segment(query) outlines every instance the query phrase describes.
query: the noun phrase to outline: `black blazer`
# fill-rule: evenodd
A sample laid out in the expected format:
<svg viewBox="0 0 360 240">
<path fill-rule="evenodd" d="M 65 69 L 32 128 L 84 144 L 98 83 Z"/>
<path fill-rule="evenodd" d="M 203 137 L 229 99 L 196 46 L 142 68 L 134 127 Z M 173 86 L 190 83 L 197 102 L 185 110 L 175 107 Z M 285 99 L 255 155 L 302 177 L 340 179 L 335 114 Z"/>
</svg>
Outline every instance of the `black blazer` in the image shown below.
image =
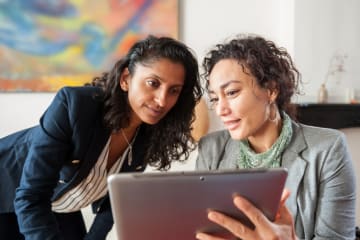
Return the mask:
<svg viewBox="0 0 360 240">
<path fill-rule="evenodd" d="M 66 87 L 59 91 L 49 107 L 41 118 L 39 126 L 24 130 L 0 139 L 0 212 L 14 212 L 13 200 L 14 204 L 22 232 L 29 235 L 29 239 L 44 239 L 49 236 L 55 236 L 58 231 L 51 210 L 51 201 L 56 199 L 79 183 L 87 176 L 97 160 L 111 133 L 103 125 L 103 101 L 95 95 L 101 94 L 101 89 L 94 87 Z M 124 165 L 127 171 L 142 171 L 146 168 L 143 159 L 146 140 L 145 126 L 142 126 L 137 135 L 133 148 L 133 162 L 131 166 Z"/>
</svg>

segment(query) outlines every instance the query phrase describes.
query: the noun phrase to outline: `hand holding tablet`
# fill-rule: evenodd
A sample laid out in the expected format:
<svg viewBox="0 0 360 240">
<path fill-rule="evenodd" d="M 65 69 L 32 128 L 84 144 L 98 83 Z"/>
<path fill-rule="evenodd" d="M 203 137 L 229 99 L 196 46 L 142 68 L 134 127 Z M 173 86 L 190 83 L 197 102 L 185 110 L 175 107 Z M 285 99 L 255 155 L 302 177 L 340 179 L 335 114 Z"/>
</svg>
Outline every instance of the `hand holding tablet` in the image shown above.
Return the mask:
<svg viewBox="0 0 360 240">
<path fill-rule="evenodd" d="M 110 176 L 108 180 L 111 203 L 116 230 L 119 240 L 135 239 L 154 239 L 159 240 L 178 239 L 196 239 L 196 234 L 200 232 L 218 236 L 227 237 L 232 235 L 229 231 L 208 219 L 208 210 L 214 210 L 238 220 L 251 229 L 253 226 L 251 222 L 233 203 L 233 194 L 243 196 L 265 215 L 269 221 L 274 221 L 279 207 L 281 196 L 287 175 L 287 170 L 278 169 L 239 170 L 203 172 L 186 172 L 117 174 Z"/>
<path fill-rule="evenodd" d="M 233 235 L 225 238 L 233 239 L 233 238 L 246 240 L 249 239 L 282 239 L 286 240 L 293 239 L 297 239 L 294 231 L 293 230 L 294 221 L 290 212 L 285 205 L 285 202 L 291 193 L 285 189 L 282 195 L 278 213 L 274 222 L 269 221 L 259 210 L 244 198 L 237 196 L 234 197 L 234 203 L 245 215 L 249 217 L 256 227 L 255 229 L 249 228 L 236 219 L 231 218 L 218 212 L 210 211 L 208 214 L 208 218 L 212 221 L 229 230 Z M 217 236 L 206 234 L 200 232 L 196 234 L 196 238 L 200 240 L 218 240 Z"/>
</svg>

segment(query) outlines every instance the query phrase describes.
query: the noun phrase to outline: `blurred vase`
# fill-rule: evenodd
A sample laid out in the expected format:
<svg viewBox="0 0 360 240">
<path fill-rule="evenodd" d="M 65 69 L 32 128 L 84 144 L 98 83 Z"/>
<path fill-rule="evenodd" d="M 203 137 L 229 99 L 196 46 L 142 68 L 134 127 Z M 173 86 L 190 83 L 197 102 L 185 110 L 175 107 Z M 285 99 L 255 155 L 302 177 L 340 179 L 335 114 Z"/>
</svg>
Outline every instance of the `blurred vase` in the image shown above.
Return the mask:
<svg viewBox="0 0 360 240">
<path fill-rule="evenodd" d="M 345 102 L 348 103 L 356 103 L 355 94 L 355 89 L 350 87 L 351 88 L 346 88 L 345 98 Z"/>
<path fill-rule="evenodd" d="M 326 88 L 325 84 L 321 84 L 318 94 L 318 103 L 327 103 L 328 99 L 328 92 Z"/>
</svg>

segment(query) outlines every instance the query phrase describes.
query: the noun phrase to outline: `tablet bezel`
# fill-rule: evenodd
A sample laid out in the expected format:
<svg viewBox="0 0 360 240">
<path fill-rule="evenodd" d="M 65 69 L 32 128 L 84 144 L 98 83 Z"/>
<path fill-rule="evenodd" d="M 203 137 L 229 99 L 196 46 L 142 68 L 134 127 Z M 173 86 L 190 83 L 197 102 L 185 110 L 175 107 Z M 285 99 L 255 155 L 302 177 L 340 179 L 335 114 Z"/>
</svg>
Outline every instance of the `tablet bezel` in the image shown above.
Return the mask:
<svg viewBox="0 0 360 240">
<path fill-rule="evenodd" d="M 201 231 L 225 237 L 229 237 L 229 232 L 221 227 L 207 220 L 207 209 L 217 210 L 240 220 L 248 226 L 253 227 L 251 222 L 233 205 L 232 198 L 233 194 L 240 194 L 248 199 L 263 212 L 272 221 L 274 221 L 287 175 L 287 170 L 283 168 L 273 168 L 271 169 L 229 170 L 203 171 L 171 172 L 125 173 L 116 174 L 109 176 L 108 183 L 110 198 L 117 236 L 119 240 L 135 239 L 154 239 L 158 240 L 179 239 L 195 239 L 196 232 Z"/>
</svg>

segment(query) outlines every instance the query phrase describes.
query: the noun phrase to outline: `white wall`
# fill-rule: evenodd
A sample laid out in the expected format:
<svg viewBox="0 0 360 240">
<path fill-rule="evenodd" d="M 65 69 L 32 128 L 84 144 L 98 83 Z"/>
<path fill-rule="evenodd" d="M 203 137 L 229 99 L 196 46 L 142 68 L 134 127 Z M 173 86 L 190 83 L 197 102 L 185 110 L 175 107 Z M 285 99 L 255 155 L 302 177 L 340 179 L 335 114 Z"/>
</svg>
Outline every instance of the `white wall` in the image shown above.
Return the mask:
<svg viewBox="0 0 360 240">
<path fill-rule="evenodd" d="M 306 101 L 316 99 L 317 92 L 326 75 L 332 55 L 336 52 L 348 55 L 344 65 L 345 71 L 341 77 L 341 81 L 337 84 L 334 76 L 330 77 L 327 86 L 329 93 L 329 100 L 333 102 L 345 102 L 346 88 L 360 89 L 360 81 L 357 80 L 360 73 L 360 50 L 359 46 L 360 38 L 360 0 L 300 0 L 295 2 L 295 20 L 294 55 L 296 62 L 305 82 L 304 91 L 307 95 L 299 100 Z M 354 93 L 359 95 L 358 91 Z"/>
<path fill-rule="evenodd" d="M 54 93 L 0 93 L 0 107 L 1 111 L 0 124 L 0 138 L 15 131 L 32 126 L 37 124 L 39 119 L 43 112 L 49 104 L 51 100 L 54 96 Z"/>
</svg>

